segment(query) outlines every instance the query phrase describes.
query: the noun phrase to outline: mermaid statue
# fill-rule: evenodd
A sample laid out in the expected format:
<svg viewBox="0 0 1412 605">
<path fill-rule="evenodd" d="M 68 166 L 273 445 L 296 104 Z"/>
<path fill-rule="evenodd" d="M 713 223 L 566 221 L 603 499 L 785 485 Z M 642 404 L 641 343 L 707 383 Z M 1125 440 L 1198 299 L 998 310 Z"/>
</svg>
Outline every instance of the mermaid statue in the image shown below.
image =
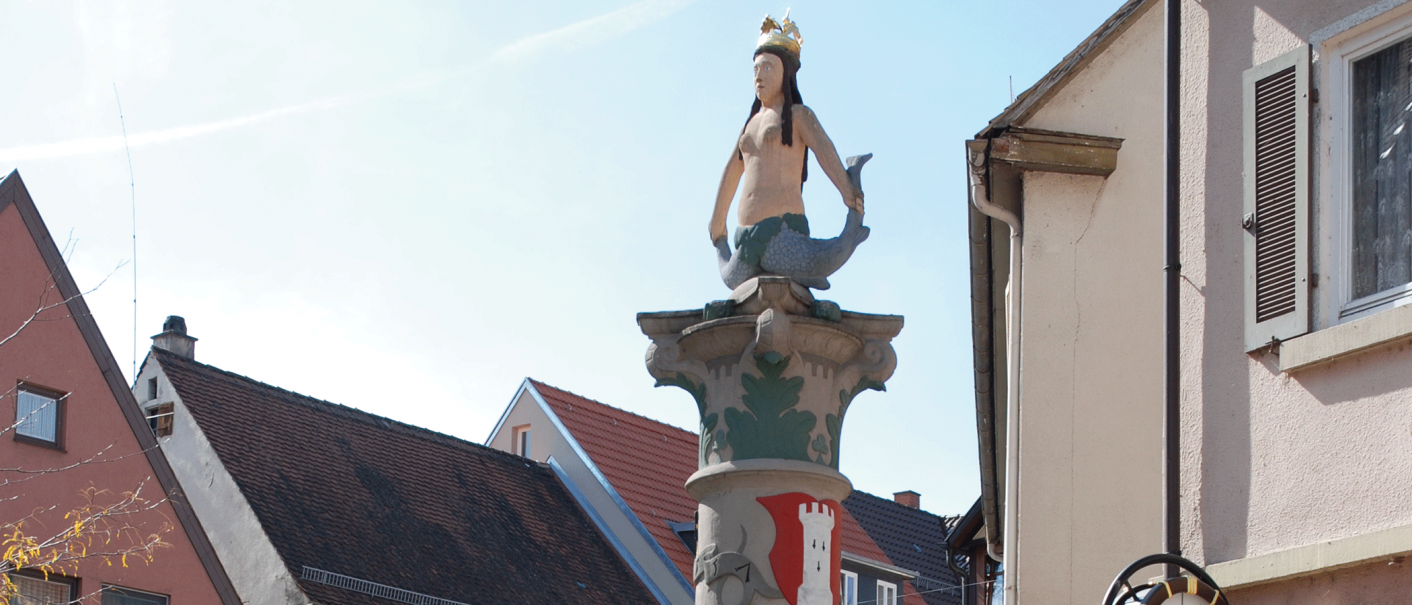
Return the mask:
<svg viewBox="0 0 1412 605">
<path fill-rule="evenodd" d="M 717 252 L 722 279 L 732 290 L 757 275 L 781 275 L 809 288 L 829 289 L 828 278 L 848 260 L 855 248 L 869 236 L 869 229 L 863 225 L 864 201 L 860 178 L 861 168 L 872 154 L 850 157 L 845 166 L 814 113 L 804 104 L 796 82 L 802 38 L 787 13 L 781 24 L 767 16 L 763 22 L 754 58 L 755 101 L 722 176 L 710 225 L 710 235 Z M 808 150 L 814 150 L 819 165 L 840 193 L 849 212 L 841 235 L 830 239 L 811 239 L 802 198 L 802 186 L 808 175 Z M 737 228 L 733 242 L 727 242 L 726 217 L 738 187 L 741 191 Z"/>
</svg>

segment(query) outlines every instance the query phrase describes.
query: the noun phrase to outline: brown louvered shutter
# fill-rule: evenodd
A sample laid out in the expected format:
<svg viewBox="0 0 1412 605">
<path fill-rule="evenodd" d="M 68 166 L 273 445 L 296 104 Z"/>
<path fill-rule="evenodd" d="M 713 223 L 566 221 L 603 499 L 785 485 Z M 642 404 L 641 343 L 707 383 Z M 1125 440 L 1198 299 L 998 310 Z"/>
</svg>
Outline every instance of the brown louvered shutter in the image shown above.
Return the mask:
<svg viewBox="0 0 1412 605">
<path fill-rule="evenodd" d="M 1308 331 L 1309 314 L 1308 213 L 1309 179 L 1309 48 L 1305 46 L 1244 72 L 1244 204 L 1243 225 L 1245 245 L 1245 345 L 1248 352 L 1277 341 L 1292 338 Z"/>
</svg>

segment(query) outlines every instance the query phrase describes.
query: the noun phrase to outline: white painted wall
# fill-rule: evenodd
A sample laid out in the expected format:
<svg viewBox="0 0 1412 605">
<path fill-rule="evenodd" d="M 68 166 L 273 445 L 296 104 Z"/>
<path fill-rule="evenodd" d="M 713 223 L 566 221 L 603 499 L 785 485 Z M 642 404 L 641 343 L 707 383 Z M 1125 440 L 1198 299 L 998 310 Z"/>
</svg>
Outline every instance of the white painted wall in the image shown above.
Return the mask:
<svg viewBox="0 0 1412 605">
<path fill-rule="evenodd" d="M 173 432 L 170 436 L 159 438 L 159 443 L 226 572 L 243 602 L 264 604 L 305 605 L 311 602 L 304 594 L 265 533 L 256 515 L 154 358 L 149 355 L 135 383 L 134 394 L 143 407 L 156 403 L 174 402 Z M 158 378 L 159 397 L 155 400 L 148 399 L 148 379 Z"/>
</svg>

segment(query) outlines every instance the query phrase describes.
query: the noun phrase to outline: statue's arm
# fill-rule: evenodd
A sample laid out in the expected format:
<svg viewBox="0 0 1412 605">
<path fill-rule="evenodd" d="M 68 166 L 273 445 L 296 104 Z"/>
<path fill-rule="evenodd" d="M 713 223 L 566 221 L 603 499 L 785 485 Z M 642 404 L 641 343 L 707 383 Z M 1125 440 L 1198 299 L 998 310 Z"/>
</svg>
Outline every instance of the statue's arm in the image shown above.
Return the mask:
<svg viewBox="0 0 1412 605">
<path fill-rule="evenodd" d="M 713 243 L 727 236 L 727 230 L 726 221 L 731 202 L 734 197 L 744 170 L 744 164 L 737 147 L 732 148 L 730 158 L 724 170 L 719 186 L 714 209 L 709 226 L 710 236 Z"/>
<path fill-rule="evenodd" d="M 806 106 L 796 105 L 792 112 L 795 123 L 795 132 L 800 134 L 805 144 L 814 151 L 819 164 L 843 197 L 846 206 L 863 213 L 863 195 L 861 190 L 856 189 L 850 180 L 833 144 L 825 132 L 814 113 Z"/>
</svg>

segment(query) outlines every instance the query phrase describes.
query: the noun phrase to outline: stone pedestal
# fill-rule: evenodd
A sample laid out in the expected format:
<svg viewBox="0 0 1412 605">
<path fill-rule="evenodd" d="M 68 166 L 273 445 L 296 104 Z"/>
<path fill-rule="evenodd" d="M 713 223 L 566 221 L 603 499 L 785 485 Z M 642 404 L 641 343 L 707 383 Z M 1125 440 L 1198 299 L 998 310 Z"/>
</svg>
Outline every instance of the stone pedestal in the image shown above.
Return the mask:
<svg viewBox="0 0 1412 605">
<path fill-rule="evenodd" d="M 651 340 L 646 365 L 659 386 L 677 386 L 693 394 L 701 417 L 699 467 L 685 487 L 699 501 L 698 550 L 694 576 L 698 605 L 740 605 L 753 604 L 830 605 L 838 602 L 837 588 L 840 569 L 841 502 L 853 490 L 849 481 L 837 471 L 843 421 L 848 407 L 862 390 L 881 389 L 896 367 L 896 357 L 890 342 L 902 329 L 902 317 L 847 312 L 826 301 L 816 301 L 808 289 L 782 277 L 763 276 L 746 281 L 725 301 L 716 301 L 702 310 L 639 314 L 638 323 Z"/>
</svg>

